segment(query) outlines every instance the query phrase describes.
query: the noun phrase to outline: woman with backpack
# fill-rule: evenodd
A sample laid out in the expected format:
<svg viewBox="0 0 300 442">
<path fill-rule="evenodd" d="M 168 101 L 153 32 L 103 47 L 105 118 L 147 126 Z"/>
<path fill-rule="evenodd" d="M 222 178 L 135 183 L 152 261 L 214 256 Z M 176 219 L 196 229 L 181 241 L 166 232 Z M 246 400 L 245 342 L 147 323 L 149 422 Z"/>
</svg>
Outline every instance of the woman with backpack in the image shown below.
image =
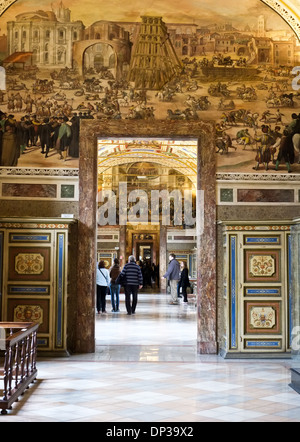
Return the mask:
<svg viewBox="0 0 300 442">
<path fill-rule="evenodd" d="M 111 277 L 110 284 L 111 303 L 112 305 L 112 312 L 120 312 L 119 307 L 119 298 L 121 285 L 117 284 L 116 285 L 116 281 L 121 272 L 119 259 L 115 258 L 114 261 L 114 265 L 111 267 L 110 272 L 110 279 Z"/>
</svg>

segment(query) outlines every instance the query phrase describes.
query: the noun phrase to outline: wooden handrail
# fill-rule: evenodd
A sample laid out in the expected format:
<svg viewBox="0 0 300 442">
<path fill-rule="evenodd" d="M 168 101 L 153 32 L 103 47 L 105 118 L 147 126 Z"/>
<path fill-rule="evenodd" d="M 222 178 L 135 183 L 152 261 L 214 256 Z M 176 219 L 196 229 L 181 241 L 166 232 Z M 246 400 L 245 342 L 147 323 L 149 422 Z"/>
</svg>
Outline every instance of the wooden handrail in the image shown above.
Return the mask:
<svg viewBox="0 0 300 442">
<path fill-rule="evenodd" d="M 37 373 L 36 365 L 37 345 L 37 331 L 40 324 L 30 323 L 16 323 L 4 322 L 0 324 L 0 329 L 4 329 L 8 335 L 5 339 L 5 352 L 3 372 L 3 398 L 0 403 L 1 414 L 7 414 L 7 410 L 11 408 L 13 403 L 18 401 L 19 396 L 23 395 L 28 386 L 36 379 Z"/>
<path fill-rule="evenodd" d="M 34 332 L 38 330 L 39 326 L 39 324 L 31 323 L 5 323 L 1 322 L 0 325 L 0 329 L 10 329 L 12 330 L 17 329 L 21 329 L 19 332 L 11 334 L 6 340 L 6 342 L 9 346 L 13 346 L 14 345 L 19 341 L 24 338 L 29 334 Z"/>
</svg>

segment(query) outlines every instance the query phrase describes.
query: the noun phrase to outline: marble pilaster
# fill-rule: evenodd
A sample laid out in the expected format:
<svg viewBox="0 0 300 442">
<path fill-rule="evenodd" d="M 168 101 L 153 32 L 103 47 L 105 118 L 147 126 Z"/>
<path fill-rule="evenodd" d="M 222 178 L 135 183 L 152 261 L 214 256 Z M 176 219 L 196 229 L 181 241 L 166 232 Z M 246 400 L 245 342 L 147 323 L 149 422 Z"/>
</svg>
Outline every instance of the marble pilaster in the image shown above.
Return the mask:
<svg viewBox="0 0 300 442">
<path fill-rule="evenodd" d="M 167 283 L 166 279 L 162 276 L 166 273 L 167 269 L 167 227 L 165 226 L 161 226 L 160 229 L 160 249 L 159 247 L 160 255 L 159 261 L 160 281 L 160 290 L 162 293 L 166 293 Z"/>
<path fill-rule="evenodd" d="M 76 344 L 75 348 L 77 353 L 91 353 L 95 352 L 95 306 L 97 251 L 97 224 L 96 220 L 97 206 L 97 179 L 98 175 L 97 166 L 97 140 L 93 133 L 86 133 L 85 135 L 81 134 L 80 145 L 81 146 L 80 153 L 79 200 L 78 248 L 77 275 L 78 285 L 76 335 Z"/>
<path fill-rule="evenodd" d="M 119 252 L 120 262 L 120 266 L 123 267 L 126 263 L 126 226 L 120 226 L 120 241 L 119 248 L 120 246 Z"/>
<path fill-rule="evenodd" d="M 215 150 L 211 144 L 213 137 L 213 133 L 202 135 L 198 141 L 198 172 L 197 195 L 197 255 L 198 277 L 198 350 L 199 354 L 214 354 L 218 352 L 217 343 L 217 317 L 216 268 L 217 263 L 216 222 L 216 191 L 215 187 L 216 163 L 216 157 Z"/>
</svg>

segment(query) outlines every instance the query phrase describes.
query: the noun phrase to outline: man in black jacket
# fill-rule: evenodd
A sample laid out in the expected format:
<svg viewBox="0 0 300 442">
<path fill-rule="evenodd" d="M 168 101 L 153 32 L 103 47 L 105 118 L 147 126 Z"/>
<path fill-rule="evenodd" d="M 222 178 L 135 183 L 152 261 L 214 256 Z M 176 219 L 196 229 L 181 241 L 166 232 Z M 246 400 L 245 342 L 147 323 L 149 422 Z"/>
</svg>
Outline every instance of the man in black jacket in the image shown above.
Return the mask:
<svg viewBox="0 0 300 442">
<path fill-rule="evenodd" d="M 143 278 L 142 273 L 140 267 L 136 263 L 135 256 L 130 256 L 129 261 L 125 266 L 120 276 L 126 280 L 124 287 L 125 291 L 125 298 L 127 314 L 130 315 L 134 315 L 136 308 L 138 300 L 138 292 L 143 286 Z M 131 304 L 131 294 L 133 299 Z"/>
</svg>

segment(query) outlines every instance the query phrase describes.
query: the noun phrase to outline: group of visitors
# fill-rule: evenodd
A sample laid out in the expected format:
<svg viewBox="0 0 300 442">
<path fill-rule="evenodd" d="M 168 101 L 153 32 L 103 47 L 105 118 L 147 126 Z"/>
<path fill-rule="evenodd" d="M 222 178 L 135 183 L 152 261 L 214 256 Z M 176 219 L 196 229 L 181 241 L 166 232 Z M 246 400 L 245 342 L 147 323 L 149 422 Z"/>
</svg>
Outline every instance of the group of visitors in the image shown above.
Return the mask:
<svg viewBox="0 0 300 442">
<path fill-rule="evenodd" d="M 154 288 L 152 287 L 156 285 L 158 289 L 159 287 L 159 266 L 147 259 L 145 260 L 141 260 L 136 263 L 140 266 L 142 272 L 144 284 L 143 285 L 145 288 L 148 287 Z"/>
<path fill-rule="evenodd" d="M 121 285 L 124 285 L 125 295 L 125 301 L 127 313 L 130 316 L 135 314 L 138 298 L 138 292 L 143 286 L 143 278 L 141 268 L 136 263 L 135 256 L 130 256 L 128 262 L 121 271 L 119 259 L 115 258 L 114 263 L 110 270 L 106 269 L 104 261 L 100 261 L 97 271 L 97 310 L 98 314 L 106 315 L 106 295 L 109 290 L 111 296 L 112 312 L 116 313 L 120 312 L 119 306 L 120 304 L 120 293 Z"/>
<path fill-rule="evenodd" d="M 106 297 L 109 293 L 111 297 L 112 312 L 116 313 L 120 312 L 120 292 L 121 286 L 124 286 L 125 296 L 125 303 L 128 316 L 135 315 L 138 299 L 138 293 L 143 287 L 143 276 L 141 268 L 136 262 L 135 256 L 131 255 L 127 263 L 121 271 L 120 262 L 118 258 L 114 258 L 114 264 L 109 270 L 105 268 L 105 261 L 100 261 L 97 270 L 97 311 L 99 315 L 106 315 Z M 190 286 L 188 269 L 186 263 L 179 263 L 174 254 L 169 254 L 170 261 L 167 273 L 163 277 L 169 280 L 171 290 L 171 298 L 170 305 L 179 305 L 180 289 L 182 287 L 182 294 L 184 298 L 184 303 L 188 304 L 187 289 Z"/>
<path fill-rule="evenodd" d="M 171 298 L 170 305 L 179 305 L 179 298 L 182 297 L 180 293 L 180 289 L 182 289 L 182 293 L 184 300 L 184 304 L 188 304 L 187 289 L 190 285 L 188 268 L 186 262 L 179 263 L 176 259 L 176 254 L 170 254 L 169 259 L 169 266 L 164 278 L 168 279 L 170 286 Z"/>
</svg>

